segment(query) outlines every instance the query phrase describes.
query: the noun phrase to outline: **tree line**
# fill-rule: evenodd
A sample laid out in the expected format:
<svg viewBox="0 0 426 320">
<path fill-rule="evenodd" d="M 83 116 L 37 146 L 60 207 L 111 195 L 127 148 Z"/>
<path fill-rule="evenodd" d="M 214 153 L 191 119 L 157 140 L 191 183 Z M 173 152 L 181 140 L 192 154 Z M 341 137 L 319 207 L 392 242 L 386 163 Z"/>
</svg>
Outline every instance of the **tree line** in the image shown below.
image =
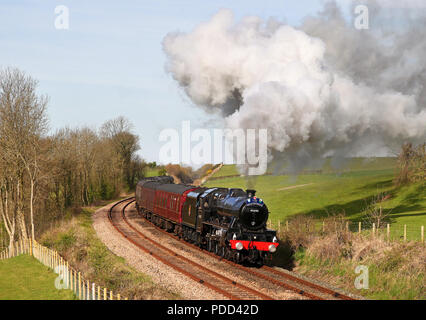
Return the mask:
<svg viewBox="0 0 426 320">
<path fill-rule="evenodd" d="M 410 183 L 419 182 L 426 182 L 426 143 L 415 145 L 411 143 L 407 142 L 402 145 L 401 150 L 398 156 L 397 163 L 398 167 L 398 171 L 394 182 L 398 186 Z"/>
<path fill-rule="evenodd" d="M 100 200 L 112 199 L 124 191 L 132 190 L 137 182 L 144 174 L 145 163 L 136 153 L 140 148 L 138 136 L 133 133 L 131 122 L 122 116 L 106 122 L 98 129 L 86 127 L 76 128 L 63 128 L 53 133 L 49 131 L 47 111 L 48 96 L 37 93 L 38 82 L 21 70 L 9 67 L 0 70 L 0 242 L 9 245 L 14 241 L 34 237 L 41 232 L 55 219 L 59 218 L 70 210 L 95 203 Z"/>
</svg>

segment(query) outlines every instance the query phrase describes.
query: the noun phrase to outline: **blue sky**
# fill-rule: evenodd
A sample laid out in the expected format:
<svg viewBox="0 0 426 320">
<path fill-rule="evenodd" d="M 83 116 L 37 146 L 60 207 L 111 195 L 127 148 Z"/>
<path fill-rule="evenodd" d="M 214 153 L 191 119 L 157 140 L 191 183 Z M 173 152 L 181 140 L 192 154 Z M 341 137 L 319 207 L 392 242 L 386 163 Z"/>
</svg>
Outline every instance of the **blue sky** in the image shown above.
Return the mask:
<svg viewBox="0 0 426 320">
<path fill-rule="evenodd" d="M 167 33 L 175 31 L 189 31 L 198 24 L 207 20 L 221 8 L 230 8 L 237 19 L 247 15 L 256 15 L 264 18 L 275 17 L 292 25 L 298 25 L 302 18 L 319 10 L 323 1 L 319 0 L 278 1 L 264 0 L 201 1 L 191 0 L 146 1 L 50 0 L 30 1 L 0 0 L 0 67 L 13 66 L 20 68 L 39 80 L 39 91 L 50 96 L 49 108 L 50 126 L 52 131 L 65 126 L 75 127 L 85 125 L 98 128 L 104 121 L 123 115 L 133 122 L 135 131 L 141 138 L 141 156 L 148 161 L 158 160 L 159 145 L 158 136 L 163 128 L 180 128 L 181 120 L 190 120 L 192 126 L 203 127 L 218 126 L 214 119 L 193 106 L 164 69 L 165 56 L 162 50 L 162 40 Z M 64 5 L 69 8 L 70 30 L 55 30 L 55 6 Z"/>
</svg>

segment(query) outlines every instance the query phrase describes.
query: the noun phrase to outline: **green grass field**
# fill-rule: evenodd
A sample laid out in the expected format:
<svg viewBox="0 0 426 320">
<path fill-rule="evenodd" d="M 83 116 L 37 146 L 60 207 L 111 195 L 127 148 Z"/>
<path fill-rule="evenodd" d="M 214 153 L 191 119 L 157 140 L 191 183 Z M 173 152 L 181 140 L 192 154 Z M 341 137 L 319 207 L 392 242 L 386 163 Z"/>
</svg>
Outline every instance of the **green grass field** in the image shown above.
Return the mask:
<svg viewBox="0 0 426 320">
<path fill-rule="evenodd" d="M 160 169 L 158 168 L 149 168 L 149 166 L 146 170 L 145 175 L 145 177 L 150 177 L 159 176 L 159 173 Z"/>
<path fill-rule="evenodd" d="M 396 163 L 394 158 L 382 158 L 368 159 L 356 158 L 347 162 L 346 166 L 333 171 L 329 163 L 325 163 L 322 169 L 323 173 L 313 174 L 301 174 L 296 176 L 282 175 L 269 175 L 257 176 L 248 181 L 243 177 L 225 177 L 238 172 L 235 166 L 229 165 L 223 167 L 214 177 L 224 177 L 206 182 L 207 187 L 237 187 L 245 189 L 253 185 L 257 191 L 257 195 L 265 201 L 271 213 L 270 217 L 272 221 L 283 221 L 296 214 L 305 214 L 320 218 L 325 217 L 330 214 L 344 212 L 349 220 L 355 222 L 362 221 L 365 209 L 375 195 L 381 192 L 385 192 L 391 195 L 391 198 L 383 203 L 383 207 L 389 212 L 389 219 L 392 232 L 402 232 L 403 225 L 407 223 L 407 235 L 415 238 L 420 237 L 420 225 L 426 225 L 426 199 L 425 182 L 399 188 L 395 188 L 393 184 Z"/>
<path fill-rule="evenodd" d="M 40 263 L 34 258 L 28 255 L 20 255 L 20 256 L 0 261 L 0 300 L 69 300 L 76 299 L 75 295 L 69 290 L 59 290 L 55 288 L 55 279 L 59 276 Z"/>
<path fill-rule="evenodd" d="M 396 163 L 396 158 L 383 157 L 381 158 L 352 158 L 342 161 L 338 164 L 333 164 L 331 159 L 325 159 L 321 166 L 315 169 L 322 170 L 322 173 L 333 173 L 331 174 L 367 170 L 369 171 L 374 170 L 395 169 Z M 211 177 L 216 178 L 221 178 L 239 175 L 240 173 L 235 165 L 225 165 Z M 268 165 L 267 174 L 281 173 L 281 172 L 285 171 L 286 164 L 278 164 L 273 161 Z"/>
</svg>

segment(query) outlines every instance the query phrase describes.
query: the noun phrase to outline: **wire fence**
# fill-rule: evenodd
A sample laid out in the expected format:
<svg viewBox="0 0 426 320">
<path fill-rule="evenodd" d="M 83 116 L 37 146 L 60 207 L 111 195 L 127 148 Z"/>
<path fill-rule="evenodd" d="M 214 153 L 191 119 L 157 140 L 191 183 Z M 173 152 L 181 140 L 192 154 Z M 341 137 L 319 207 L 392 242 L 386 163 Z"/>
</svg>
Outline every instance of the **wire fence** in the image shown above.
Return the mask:
<svg viewBox="0 0 426 320">
<path fill-rule="evenodd" d="M 365 235 L 370 235 L 374 237 L 381 236 L 390 241 L 416 241 L 424 243 L 424 226 L 416 226 L 404 224 L 405 225 L 392 225 L 388 223 L 382 223 L 378 226 L 374 223 L 362 221 L 357 222 L 349 221 L 345 221 L 343 227 L 348 231 Z M 318 221 L 306 228 L 306 232 L 313 232 L 324 233 L 330 229 L 336 229 L 336 225 L 330 226 L 332 222 L 324 220 Z M 288 220 L 287 221 L 273 220 L 268 220 L 268 228 L 276 230 L 279 235 L 290 230 L 292 222 Z"/>
<path fill-rule="evenodd" d="M 23 254 L 28 254 L 32 256 L 59 276 L 55 281 L 56 288 L 72 290 L 77 298 L 81 300 L 128 300 L 128 298 L 123 299 L 119 294 L 114 294 L 113 291 L 106 288 L 102 288 L 89 280 L 84 278 L 80 272 L 69 266 L 69 263 L 55 251 L 39 244 L 37 241 L 30 240 L 18 241 L 9 247 L 0 252 L 0 260 L 8 259 Z"/>
</svg>

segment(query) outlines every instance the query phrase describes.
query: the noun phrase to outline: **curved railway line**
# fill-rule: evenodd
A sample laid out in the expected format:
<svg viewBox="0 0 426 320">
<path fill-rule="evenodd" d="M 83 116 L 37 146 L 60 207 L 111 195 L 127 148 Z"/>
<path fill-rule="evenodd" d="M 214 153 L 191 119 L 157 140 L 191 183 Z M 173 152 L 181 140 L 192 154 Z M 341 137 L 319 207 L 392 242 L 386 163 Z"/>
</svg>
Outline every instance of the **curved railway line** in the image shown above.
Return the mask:
<svg viewBox="0 0 426 320">
<path fill-rule="evenodd" d="M 217 292 L 230 299 L 236 300 L 241 299 L 264 299 L 273 300 L 271 296 L 237 282 L 191 260 L 160 244 L 139 231 L 129 221 L 125 214 L 126 208 L 134 202 L 134 196 L 120 201 L 114 204 L 110 209 L 108 215 L 110 221 L 116 230 L 139 248 L 181 273 Z M 166 235 L 179 241 L 184 245 L 202 252 L 218 260 L 222 261 L 247 274 L 261 282 L 267 282 L 269 286 L 273 286 L 277 290 L 289 290 L 307 298 L 317 300 L 355 300 L 354 298 L 321 285 L 282 271 L 277 270 L 268 266 L 264 266 L 255 269 L 244 266 L 222 258 L 193 244 L 187 242 L 154 225 L 149 221 L 140 216 L 150 226 L 154 226 L 156 230 Z M 119 204 L 125 204 L 119 212 L 115 209 Z"/>
<path fill-rule="evenodd" d="M 195 281 L 232 300 L 246 300 L 263 299 L 272 300 L 273 298 L 263 293 L 239 283 L 201 265 L 181 255 L 151 239 L 144 234 L 140 232 L 129 223 L 125 215 L 125 210 L 130 204 L 134 202 L 134 198 L 127 198 L 116 203 L 110 208 L 108 214 L 109 220 L 116 230 L 128 240 L 142 250 L 177 271 L 189 277 Z M 119 205 L 123 205 L 121 210 L 115 210 Z"/>
</svg>

